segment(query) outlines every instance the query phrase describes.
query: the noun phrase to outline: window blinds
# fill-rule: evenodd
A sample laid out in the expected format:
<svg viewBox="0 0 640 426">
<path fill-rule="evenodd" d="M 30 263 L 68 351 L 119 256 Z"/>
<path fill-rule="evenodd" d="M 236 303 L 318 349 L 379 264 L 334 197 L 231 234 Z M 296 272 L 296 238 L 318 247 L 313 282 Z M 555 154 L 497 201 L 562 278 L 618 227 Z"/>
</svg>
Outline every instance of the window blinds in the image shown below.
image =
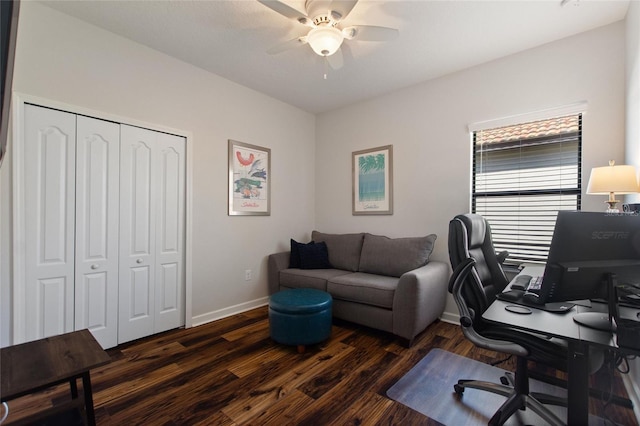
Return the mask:
<svg viewBox="0 0 640 426">
<path fill-rule="evenodd" d="M 581 138 L 582 118 L 581 113 L 567 116 L 473 132 L 473 166 L 472 211 L 485 217 L 490 223 L 495 246 L 498 251 L 506 250 L 510 253 L 508 261 L 513 263 L 532 262 L 545 262 L 548 252 L 558 210 L 579 210 L 581 201 Z"/>
</svg>

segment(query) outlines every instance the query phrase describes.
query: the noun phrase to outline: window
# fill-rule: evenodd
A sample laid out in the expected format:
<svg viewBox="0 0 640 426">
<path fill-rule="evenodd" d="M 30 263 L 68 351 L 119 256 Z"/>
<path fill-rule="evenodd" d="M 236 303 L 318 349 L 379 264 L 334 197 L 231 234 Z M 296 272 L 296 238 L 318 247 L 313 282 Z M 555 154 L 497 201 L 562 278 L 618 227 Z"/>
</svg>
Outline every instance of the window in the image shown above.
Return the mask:
<svg viewBox="0 0 640 426">
<path fill-rule="evenodd" d="M 581 140 L 582 114 L 574 114 L 566 116 L 483 130 L 473 131 L 472 211 L 485 217 L 490 223 L 495 246 L 498 251 L 505 250 L 509 252 L 508 263 L 537 262 L 546 262 L 558 210 L 579 210 L 581 206 Z"/>
</svg>

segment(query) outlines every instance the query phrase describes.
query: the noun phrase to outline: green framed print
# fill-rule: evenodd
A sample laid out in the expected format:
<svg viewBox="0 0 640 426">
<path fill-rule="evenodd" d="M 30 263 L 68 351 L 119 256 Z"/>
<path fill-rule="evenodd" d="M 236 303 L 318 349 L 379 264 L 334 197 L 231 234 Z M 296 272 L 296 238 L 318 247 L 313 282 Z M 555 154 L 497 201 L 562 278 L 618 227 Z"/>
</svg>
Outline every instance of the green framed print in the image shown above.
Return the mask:
<svg viewBox="0 0 640 426">
<path fill-rule="evenodd" d="M 393 215 L 393 145 L 388 145 L 381 147 L 358 151 L 352 153 L 352 166 L 353 178 L 352 185 L 353 215 Z"/>
</svg>

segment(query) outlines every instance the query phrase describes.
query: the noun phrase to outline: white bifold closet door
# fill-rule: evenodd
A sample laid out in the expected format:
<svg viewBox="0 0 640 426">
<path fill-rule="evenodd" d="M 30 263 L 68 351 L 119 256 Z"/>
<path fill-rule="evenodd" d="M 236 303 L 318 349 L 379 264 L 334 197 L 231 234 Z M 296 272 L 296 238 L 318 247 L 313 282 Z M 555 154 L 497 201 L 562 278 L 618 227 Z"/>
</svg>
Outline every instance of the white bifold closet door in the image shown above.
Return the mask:
<svg viewBox="0 0 640 426">
<path fill-rule="evenodd" d="M 184 325 L 184 264 L 185 142 L 185 138 L 122 124 L 121 129 L 120 229 L 119 342 L 121 343 Z"/>
<path fill-rule="evenodd" d="M 25 110 L 24 155 L 25 190 L 24 195 L 25 255 L 23 261 L 25 269 L 24 298 L 24 312 L 25 340 L 29 341 L 74 330 L 74 307 L 75 239 L 75 161 L 76 115 L 26 105 Z"/>
<path fill-rule="evenodd" d="M 186 140 L 181 137 L 47 108 L 25 104 L 21 168 L 22 190 L 16 196 L 25 250 L 16 249 L 16 255 L 25 282 L 16 282 L 16 307 L 15 344 L 81 329 L 89 329 L 104 348 L 184 325 L 184 237 Z"/>
<path fill-rule="evenodd" d="M 116 123 L 79 116 L 77 121 L 76 174 L 76 200 L 75 219 L 76 223 L 75 258 L 75 330 L 88 328 L 103 347 L 112 347 L 118 344 L 118 266 L 119 172 L 120 125 Z"/>
<path fill-rule="evenodd" d="M 24 195 L 25 275 L 24 301 L 25 327 L 24 340 L 28 341 L 85 328 L 89 329 L 104 348 L 117 345 L 118 243 L 118 202 L 119 124 L 31 105 L 25 105 L 24 162 L 25 191 Z"/>
</svg>

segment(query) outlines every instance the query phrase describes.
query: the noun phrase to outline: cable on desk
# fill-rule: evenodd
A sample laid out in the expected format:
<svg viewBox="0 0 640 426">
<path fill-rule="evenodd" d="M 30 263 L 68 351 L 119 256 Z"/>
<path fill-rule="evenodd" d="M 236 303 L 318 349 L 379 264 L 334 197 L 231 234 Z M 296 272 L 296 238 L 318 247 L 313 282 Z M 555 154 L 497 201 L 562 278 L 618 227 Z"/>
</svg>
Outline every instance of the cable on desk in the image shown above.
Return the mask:
<svg viewBox="0 0 640 426">
<path fill-rule="evenodd" d="M 607 412 L 608 407 L 612 406 L 614 395 L 614 384 L 615 370 L 622 374 L 628 374 L 630 371 L 629 359 L 635 359 L 636 355 L 621 355 L 612 351 L 607 351 L 608 355 L 605 359 L 606 365 L 608 372 L 606 376 L 607 382 L 606 386 L 608 390 L 602 390 L 601 398 L 600 398 L 603 403 L 602 408 L 602 414 L 605 425 L 618 425 L 610 416 Z"/>
<path fill-rule="evenodd" d="M 610 417 L 606 410 L 611 406 L 614 392 L 613 386 L 615 370 L 617 370 L 620 362 L 619 356 L 611 351 L 607 351 L 606 361 L 606 367 L 609 373 L 605 376 L 607 381 L 606 386 L 607 390 L 603 389 L 601 394 L 602 408 L 602 413 L 605 425 L 608 424 L 616 424 Z"/>
<path fill-rule="evenodd" d="M 633 359 L 636 357 L 634 356 L 628 356 L 618 355 L 618 359 L 616 361 L 616 369 L 622 374 L 627 374 L 630 372 L 629 359 Z M 621 369 L 620 365 L 624 365 L 624 369 Z"/>
</svg>

